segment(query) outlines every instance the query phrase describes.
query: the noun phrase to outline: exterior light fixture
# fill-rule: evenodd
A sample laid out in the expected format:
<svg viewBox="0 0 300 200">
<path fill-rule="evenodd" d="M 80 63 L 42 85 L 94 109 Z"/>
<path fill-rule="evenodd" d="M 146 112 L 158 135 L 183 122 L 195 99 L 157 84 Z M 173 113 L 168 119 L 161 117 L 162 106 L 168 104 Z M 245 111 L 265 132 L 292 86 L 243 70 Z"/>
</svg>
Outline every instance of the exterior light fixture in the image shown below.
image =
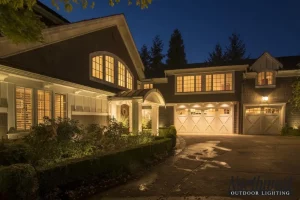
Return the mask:
<svg viewBox="0 0 300 200">
<path fill-rule="evenodd" d="M 268 101 L 268 96 L 262 96 L 262 101 Z"/>
</svg>

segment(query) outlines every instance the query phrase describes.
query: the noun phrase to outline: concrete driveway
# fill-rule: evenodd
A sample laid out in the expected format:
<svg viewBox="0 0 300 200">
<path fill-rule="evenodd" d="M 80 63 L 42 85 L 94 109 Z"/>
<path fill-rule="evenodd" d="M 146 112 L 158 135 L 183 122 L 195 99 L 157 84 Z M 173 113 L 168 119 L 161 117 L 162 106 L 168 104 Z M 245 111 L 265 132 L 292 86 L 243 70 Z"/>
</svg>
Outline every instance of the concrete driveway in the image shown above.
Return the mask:
<svg viewBox="0 0 300 200">
<path fill-rule="evenodd" d="M 246 199 L 281 199 L 286 200 L 291 199 L 296 200 L 300 199 L 300 137 L 264 136 L 232 135 L 216 135 L 212 136 L 208 135 L 203 135 L 199 136 L 182 136 L 181 144 L 186 143 L 185 149 L 175 156 L 169 159 L 165 162 L 153 168 L 153 170 L 140 179 L 129 183 L 101 194 L 98 194 L 89 199 L 167 199 L 197 199 L 207 200 Z M 232 176 L 249 179 L 260 176 L 261 179 L 266 179 L 277 180 L 289 177 L 293 177 L 293 192 L 292 196 L 283 196 L 279 197 L 269 196 L 241 196 L 235 197 L 229 196 L 228 190 Z"/>
</svg>

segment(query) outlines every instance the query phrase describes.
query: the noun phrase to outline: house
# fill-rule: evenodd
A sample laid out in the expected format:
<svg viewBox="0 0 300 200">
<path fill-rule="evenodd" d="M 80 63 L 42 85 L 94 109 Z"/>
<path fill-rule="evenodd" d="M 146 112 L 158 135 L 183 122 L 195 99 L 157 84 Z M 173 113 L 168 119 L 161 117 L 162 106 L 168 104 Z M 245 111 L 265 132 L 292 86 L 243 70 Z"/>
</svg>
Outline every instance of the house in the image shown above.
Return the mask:
<svg viewBox="0 0 300 200">
<path fill-rule="evenodd" d="M 0 137 L 17 138 L 22 137 L 30 131 L 31 126 L 43 122 L 43 117 L 56 118 L 69 118 L 78 120 L 85 125 L 95 123 L 103 125 L 107 125 L 109 117 L 113 117 L 119 121 L 128 120 L 129 131 L 135 133 L 142 131 L 145 124 L 151 128 L 153 134 L 157 134 L 159 127 L 174 125 L 179 134 L 279 134 L 281 129 L 286 123 L 294 128 L 299 126 L 300 113 L 293 110 L 288 101 L 292 94 L 291 84 L 300 76 L 300 56 L 274 57 L 266 52 L 256 59 L 249 59 L 236 63 L 230 63 L 220 66 L 211 66 L 205 63 L 191 64 L 174 69 L 165 71 L 165 77 L 149 79 L 145 78 L 143 65 L 123 14 L 71 23 L 46 7 L 39 3 L 34 10 L 41 15 L 48 28 L 43 31 L 45 42 L 18 45 L 11 43 L 6 37 L 0 37 Z"/>
<path fill-rule="evenodd" d="M 294 110 L 289 102 L 292 95 L 292 84 L 300 75 L 300 56 L 296 56 L 280 57 L 276 58 L 266 52 L 257 59 L 252 59 L 244 60 L 239 63 L 229 64 L 225 66 L 210 66 L 206 63 L 194 64 L 190 64 L 181 69 L 165 70 L 165 78 L 156 78 L 144 80 L 143 88 L 156 88 L 160 90 L 165 99 L 166 107 L 161 107 L 159 111 L 160 120 L 159 122 L 160 126 L 167 126 L 174 124 L 179 134 L 197 134 L 201 133 L 218 134 L 228 133 L 245 134 L 279 134 L 282 127 L 286 124 L 292 127 L 298 127 L 300 120 L 300 113 Z"/>
<path fill-rule="evenodd" d="M 142 109 L 146 108 L 151 110 L 153 134 L 157 134 L 158 128 L 158 107 L 165 104 L 162 94 L 156 89 L 140 89 L 141 82 L 144 78 L 144 68 L 123 14 L 72 23 L 46 10 L 43 6 L 38 11 L 47 21 L 49 27 L 43 31 L 44 43 L 14 44 L 5 37 L 0 37 L 0 137 L 17 138 L 21 137 L 29 132 L 32 125 L 43 123 L 43 117 L 56 118 L 69 118 L 78 120 L 85 125 L 95 123 L 103 125 L 107 124 L 109 117 L 113 117 L 117 119 L 128 118 L 130 131 L 136 133 L 142 130 Z"/>
</svg>

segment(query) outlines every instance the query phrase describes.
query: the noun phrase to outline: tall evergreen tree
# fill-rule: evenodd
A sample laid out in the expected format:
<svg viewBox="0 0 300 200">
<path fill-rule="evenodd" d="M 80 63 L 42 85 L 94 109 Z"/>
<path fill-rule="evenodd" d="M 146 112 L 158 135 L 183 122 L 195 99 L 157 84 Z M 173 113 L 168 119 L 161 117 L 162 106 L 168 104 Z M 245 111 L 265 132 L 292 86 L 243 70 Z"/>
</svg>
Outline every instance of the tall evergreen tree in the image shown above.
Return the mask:
<svg viewBox="0 0 300 200">
<path fill-rule="evenodd" d="M 187 63 L 186 57 L 184 44 L 181 33 L 180 32 L 178 29 L 175 29 L 172 34 L 169 43 L 169 49 L 167 54 L 167 58 L 166 62 L 168 70 L 169 69 L 173 69 L 177 67 L 181 67 L 186 65 Z"/>
<path fill-rule="evenodd" d="M 209 53 L 209 58 L 207 60 L 208 63 L 214 65 L 220 65 L 224 63 L 225 62 L 225 58 L 222 47 L 221 46 L 219 43 L 217 43 L 214 48 L 213 52 Z"/>
<path fill-rule="evenodd" d="M 151 77 L 157 77 L 162 76 L 164 71 L 164 67 L 163 60 L 164 56 L 162 52 L 163 50 L 163 46 L 164 46 L 162 41 L 158 35 L 157 34 L 153 40 L 152 46 L 150 51 L 151 61 L 150 65 L 151 73 Z"/>
<path fill-rule="evenodd" d="M 142 61 L 144 65 L 145 69 L 145 73 L 146 77 L 152 76 L 151 75 L 151 68 L 150 70 L 151 58 L 150 53 L 146 45 L 144 44 L 141 48 L 139 53 Z"/>
<path fill-rule="evenodd" d="M 238 61 L 244 59 L 246 59 L 245 55 L 246 53 L 246 46 L 244 42 L 240 39 L 240 35 L 233 32 L 231 36 L 229 36 L 229 42 L 230 42 L 229 46 L 226 47 L 225 58 L 228 61 Z"/>
</svg>

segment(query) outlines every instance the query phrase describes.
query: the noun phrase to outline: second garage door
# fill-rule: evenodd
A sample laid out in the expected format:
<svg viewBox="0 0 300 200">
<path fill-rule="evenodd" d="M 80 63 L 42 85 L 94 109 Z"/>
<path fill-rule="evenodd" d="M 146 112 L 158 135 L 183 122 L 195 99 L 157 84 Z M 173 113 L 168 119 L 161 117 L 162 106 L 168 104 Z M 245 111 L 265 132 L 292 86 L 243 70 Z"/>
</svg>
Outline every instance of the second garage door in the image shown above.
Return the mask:
<svg viewBox="0 0 300 200">
<path fill-rule="evenodd" d="M 190 108 L 192 109 L 184 108 L 177 108 L 175 115 L 175 125 L 178 133 L 190 133 L 194 134 L 201 133 L 233 133 L 233 119 L 232 115 L 233 111 L 233 107 L 229 107 L 225 108 Z"/>
<path fill-rule="evenodd" d="M 279 106 L 272 106 L 274 107 L 268 106 L 261 106 L 259 107 L 246 107 L 245 109 L 244 124 L 244 133 L 247 134 L 280 134 L 281 126 L 282 126 L 281 121 L 282 121 L 281 116 L 281 107 Z"/>
</svg>

